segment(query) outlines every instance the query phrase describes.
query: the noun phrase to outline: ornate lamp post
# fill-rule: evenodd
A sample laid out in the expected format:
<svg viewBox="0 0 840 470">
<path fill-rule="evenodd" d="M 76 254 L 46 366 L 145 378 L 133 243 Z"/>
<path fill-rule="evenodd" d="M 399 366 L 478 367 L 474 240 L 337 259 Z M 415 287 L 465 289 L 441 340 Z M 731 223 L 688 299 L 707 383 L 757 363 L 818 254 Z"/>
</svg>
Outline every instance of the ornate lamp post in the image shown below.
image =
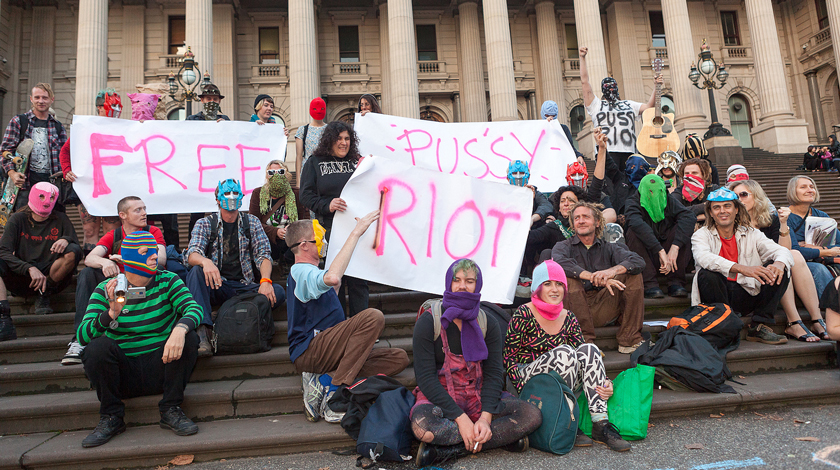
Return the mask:
<svg viewBox="0 0 840 470">
<path fill-rule="evenodd" d="M 704 39 L 698 59 L 699 68 L 692 63 L 688 77 L 698 89 L 708 89 L 712 124 L 704 135 L 704 139 L 716 136 L 731 136 L 731 132 L 725 128 L 718 121 L 718 117 L 713 94 L 714 90 L 722 88 L 724 86 L 729 74 L 726 70 L 723 63 L 718 64 L 714 59 L 705 40 Z M 702 85 L 698 83 L 702 76 Z M 720 83 L 716 83 L 714 79 L 718 79 Z"/>
<path fill-rule="evenodd" d="M 201 72 L 189 47 L 187 49 L 182 60 L 183 64 L 176 75 L 175 73 L 170 73 L 168 78 L 169 94 L 172 99 L 179 102 L 186 101 L 186 112 L 187 116 L 192 115 L 192 102 L 198 100 L 198 94 L 195 90 L 199 85 L 198 76 Z M 202 87 L 211 83 L 209 73 L 205 72 L 203 75 Z M 176 98 L 180 88 L 182 95 L 180 99 Z"/>
</svg>

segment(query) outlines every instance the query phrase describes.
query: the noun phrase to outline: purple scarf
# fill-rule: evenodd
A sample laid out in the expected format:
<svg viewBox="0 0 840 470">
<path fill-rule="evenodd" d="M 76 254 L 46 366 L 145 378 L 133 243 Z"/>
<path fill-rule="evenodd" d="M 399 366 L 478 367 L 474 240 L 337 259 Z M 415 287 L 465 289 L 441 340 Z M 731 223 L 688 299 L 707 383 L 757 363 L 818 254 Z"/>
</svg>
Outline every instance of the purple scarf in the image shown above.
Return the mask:
<svg viewBox="0 0 840 470">
<path fill-rule="evenodd" d="M 480 308 L 480 291 L 483 285 L 481 270 L 477 267 L 475 293 L 463 292 L 452 292 L 451 286 L 454 275 L 453 269 L 460 260 L 456 260 L 447 270 L 445 290 L 443 294 L 442 306 L 444 310 L 441 319 L 442 334 L 446 334 L 445 330 L 454 319 L 462 319 L 461 337 L 462 355 L 466 361 L 475 362 L 487 359 L 488 352 L 481 329 L 478 323 L 477 318 Z"/>
</svg>

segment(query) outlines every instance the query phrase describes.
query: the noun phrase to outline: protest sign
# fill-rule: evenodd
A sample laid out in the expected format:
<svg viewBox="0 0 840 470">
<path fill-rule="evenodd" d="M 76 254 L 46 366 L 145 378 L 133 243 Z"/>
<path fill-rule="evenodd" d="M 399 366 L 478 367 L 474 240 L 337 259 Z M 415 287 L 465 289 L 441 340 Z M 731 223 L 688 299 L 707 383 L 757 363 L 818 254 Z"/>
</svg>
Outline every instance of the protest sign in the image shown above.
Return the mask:
<svg viewBox="0 0 840 470">
<path fill-rule="evenodd" d="M 529 164 L 530 184 L 537 186 L 542 192 L 553 192 L 559 187 L 567 184 L 565 179 L 567 166 L 577 160 L 572 145 L 566 137 L 558 121 L 517 121 L 470 123 L 443 123 L 405 118 L 368 112 L 364 117 L 356 113 L 354 128 L 359 138 L 359 151 L 361 155 L 375 155 L 393 158 L 405 163 L 448 174 L 464 175 L 486 180 L 506 183 L 507 168 L 511 161 L 521 160 Z"/>
<path fill-rule="evenodd" d="M 219 181 L 229 178 L 240 180 L 244 194 L 243 207 L 247 209 L 251 192 L 265 182 L 265 166 L 273 159 L 285 160 L 287 140 L 280 125 L 259 125 L 250 122 L 178 121 L 150 121 L 140 122 L 92 116 L 76 116 L 71 131 L 71 163 L 78 180 L 72 185 L 88 211 L 96 216 L 112 216 L 117 214 L 116 207 L 119 199 L 130 195 L 142 198 L 149 214 L 204 212 L 217 211 L 214 192 Z"/>
<path fill-rule="evenodd" d="M 393 159 L 377 156 L 365 158 L 342 191 L 341 196 L 347 203 L 347 211 L 335 213 L 327 259 L 328 267 L 356 224 L 355 219 L 381 207 L 381 219 L 368 229 L 357 245 L 346 273 L 351 276 L 398 287 L 438 294 L 443 294 L 446 270 L 455 259 L 470 258 L 478 264 L 483 274 L 482 299 L 493 302 L 512 303 L 528 232 L 534 196 L 530 189 L 490 182 L 464 176 L 445 174 L 412 166 Z"/>
</svg>

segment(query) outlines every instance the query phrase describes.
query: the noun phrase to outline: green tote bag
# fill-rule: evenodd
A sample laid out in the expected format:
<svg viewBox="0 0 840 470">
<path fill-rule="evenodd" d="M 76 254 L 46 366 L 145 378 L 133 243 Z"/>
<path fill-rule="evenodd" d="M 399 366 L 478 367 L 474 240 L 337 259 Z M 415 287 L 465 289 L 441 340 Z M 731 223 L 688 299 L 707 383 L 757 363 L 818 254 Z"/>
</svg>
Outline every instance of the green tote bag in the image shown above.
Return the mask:
<svg viewBox="0 0 840 470">
<path fill-rule="evenodd" d="M 644 365 L 637 365 L 636 367 L 621 372 L 613 382 L 614 394 L 608 401 L 609 421 L 618 428 L 621 436 L 626 440 L 638 440 L 646 438 L 652 402 L 652 397 L 655 367 Z M 580 412 L 580 427 L 587 435 L 591 436 L 592 424 L 591 417 L 585 393 L 581 392 L 578 401 Z"/>
</svg>

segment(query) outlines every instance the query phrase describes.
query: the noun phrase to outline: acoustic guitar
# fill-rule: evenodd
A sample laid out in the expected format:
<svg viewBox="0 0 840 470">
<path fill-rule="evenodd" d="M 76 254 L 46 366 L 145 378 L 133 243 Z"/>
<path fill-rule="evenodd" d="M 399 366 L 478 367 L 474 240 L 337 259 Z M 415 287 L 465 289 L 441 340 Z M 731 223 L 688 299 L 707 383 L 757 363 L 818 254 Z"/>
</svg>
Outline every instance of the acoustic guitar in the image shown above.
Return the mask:
<svg viewBox="0 0 840 470">
<path fill-rule="evenodd" d="M 680 145 L 680 139 L 673 125 L 674 113 L 667 113 L 663 114 L 661 110 L 661 84 L 657 83 L 655 104 L 653 108 L 646 109 L 642 114 L 643 123 L 637 139 L 637 152 L 649 158 L 656 158 L 663 152 L 668 150 L 679 151 Z M 653 68 L 655 75 L 662 72 L 662 59 L 658 58 L 653 61 Z"/>
</svg>

